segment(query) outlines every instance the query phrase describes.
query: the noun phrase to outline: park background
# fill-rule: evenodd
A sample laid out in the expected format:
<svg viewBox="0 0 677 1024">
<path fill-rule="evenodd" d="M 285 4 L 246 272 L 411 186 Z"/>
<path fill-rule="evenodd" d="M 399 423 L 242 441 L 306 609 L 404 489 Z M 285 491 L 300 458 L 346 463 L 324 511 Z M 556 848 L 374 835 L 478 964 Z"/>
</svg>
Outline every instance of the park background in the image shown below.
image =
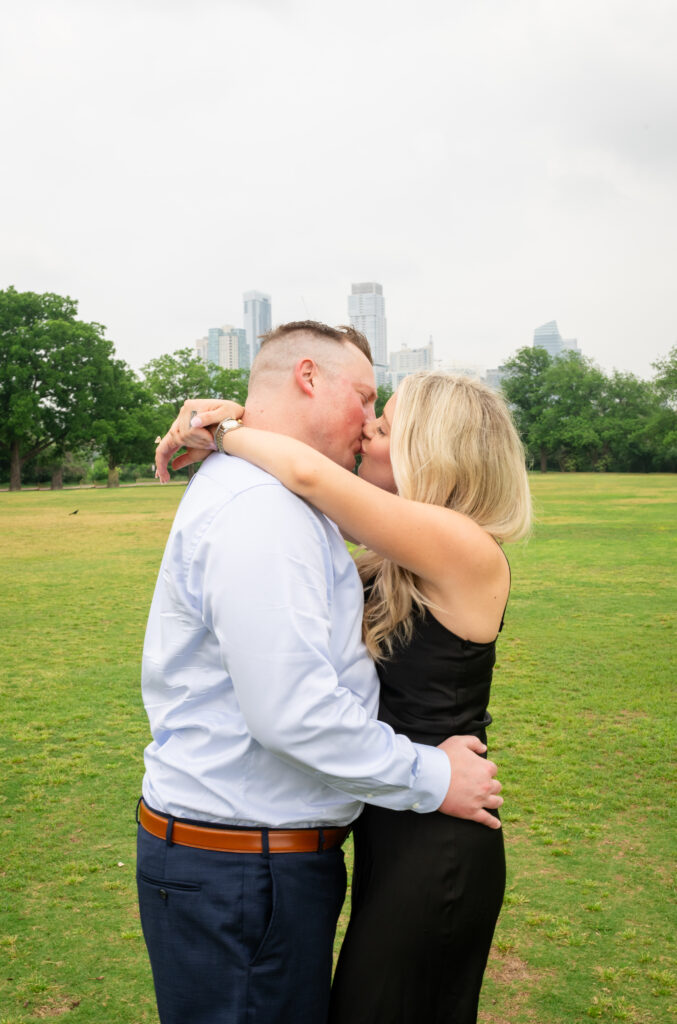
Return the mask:
<svg viewBox="0 0 677 1024">
<path fill-rule="evenodd" d="M 481 1024 L 569 1024 L 592 1019 L 648 1024 L 673 1021 L 675 1013 L 674 796 L 670 787 L 675 744 L 674 641 L 676 602 L 675 516 L 677 477 L 669 475 L 532 473 L 536 520 L 533 537 L 509 548 L 514 586 L 500 642 L 491 705 L 490 751 L 504 784 L 503 820 L 508 862 L 508 885 L 481 1000 Z M 162 550 L 183 485 L 132 484 L 113 489 L 26 490 L 0 496 L 3 586 L 0 603 L 3 650 L 0 832 L 3 852 L 0 884 L 0 1022 L 14 1024 L 59 1017 L 91 1024 L 156 1022 L 152 984 L 135 901 L 135 811 L 143 769 L 142 751 L 150 737 L 140 695 L 139 668 L 145 622 Z"/>
<path fill-rule="evenodd" d="M 527 447 L 536 515 L 533 537 L 509 550 L 515 583 L 498 657 L 490 743 L 504 783 L 509 883 L 482 996 L 481 1024 L 561 1024 L 595 1019 L 646 1024 L 674 1021 L 674 678 L 677 353 L 674 298 L 677 197 L 677 10 L 666 0 L 419 0 L 345 0 L 338 8 L 322 0 L 99 0 L 26 0 L 7 18 L 0 42 L 0 100 L 8 154 L 1 164 L 3 244 L 0 250 L 0 469 L 3 583 L 0 607 L 4 741 L 0 746 L 0 1024 L 46 1020 L 156 1022 L 151 980 L 135 906 L 133 817 L 148 734 L 139 691 L 140 648 L 155 575 L 186 475 L 163 489 L 152 478 L 153 441 L 187 395 L 246 395 L 246 374 L 203 365 L 191 345 L 207 325 L 237 320 L 241 292 L 261 286 L 276 296 L 276 318 L 344 322 L 348 282 L 380 279 L 388 288 L 390 340 L 415 347 L 434 335 L 437 352 L 460 363 L 508 364 L 503 386 Z M 582 347 L 555 360 L 525 344 L 536 325 L 556 317 Z"/>
</svg>

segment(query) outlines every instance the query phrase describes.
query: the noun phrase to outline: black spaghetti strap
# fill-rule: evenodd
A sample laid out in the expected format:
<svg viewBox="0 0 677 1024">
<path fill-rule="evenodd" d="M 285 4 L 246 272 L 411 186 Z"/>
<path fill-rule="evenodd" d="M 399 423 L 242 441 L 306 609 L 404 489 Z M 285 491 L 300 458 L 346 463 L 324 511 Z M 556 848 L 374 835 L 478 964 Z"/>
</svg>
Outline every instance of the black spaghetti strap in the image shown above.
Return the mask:
<svg viewBox="0 0 677 1024">
<path fill-rule="evenodd" d="M 509 561 L 502 546 L 499 543 L 499 547 L 505 559 L 508 568 L 509 576 L 509 583 L 508 596 L 504 607 L 502 616 L 498 631 L 498 635 L 501 633 L 504 625 L 506 613 L 510 595 L 512 578 L 511 573 L 511 569 Z"/>
</svg>

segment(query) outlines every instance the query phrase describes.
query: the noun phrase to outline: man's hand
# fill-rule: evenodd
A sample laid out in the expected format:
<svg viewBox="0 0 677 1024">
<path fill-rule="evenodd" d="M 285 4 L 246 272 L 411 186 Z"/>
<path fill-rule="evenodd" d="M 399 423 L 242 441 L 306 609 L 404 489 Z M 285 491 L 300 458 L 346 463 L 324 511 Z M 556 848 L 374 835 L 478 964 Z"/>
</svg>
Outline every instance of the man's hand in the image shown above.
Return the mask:
<svg viewBox="0 0 677 1024">
<path fill-rule="evenodd" d="M 496 779 L 497 767 L 494 763 L 480 756 L 486 750 L 486 746 L 476 737 L 472 736 L 452 736 L 438 746 L 447 754 L 451 764 L 451 783 L 446 796 L 438 810 L 445 814 L 478 822 L 494 829 L 501 828 L 500 820 L 490 813 L 488 809 L 498 809 L 503 803 L 503 798 L 499 794 L 502 788 L 500 782 Z"/>
<path fill-rule="evenodd" d="M 160 440 L 156 449 L 156 476 L 165 484 L 169 479 L 169 463 L 172 458 L 183 446 L 189 451 L 174 460 L 172 468 L 177 469 L 195 462 L 202 461 L 215 447 L 211 431 L 207 428 L 220 422 L 226 418 L 241 418 L 245 409 L 237 403 L 231 401 L 218 399 L 190 399 L 185 401 L 176 419 L 165 436 Z"/>
</svg>

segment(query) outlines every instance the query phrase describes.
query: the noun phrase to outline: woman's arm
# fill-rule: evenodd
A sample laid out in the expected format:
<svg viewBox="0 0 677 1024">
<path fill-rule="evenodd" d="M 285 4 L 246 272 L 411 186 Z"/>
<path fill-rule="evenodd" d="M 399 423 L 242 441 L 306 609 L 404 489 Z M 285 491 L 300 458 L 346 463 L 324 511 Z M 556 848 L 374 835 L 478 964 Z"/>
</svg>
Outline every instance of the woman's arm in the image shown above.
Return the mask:
<svg viewBox="0 0 677 1024">
<path fill-rule="evenodd" d="M 336 522 L 343 532 L 362 544 L 409 570 L 440 591 L 484 587 L 491 578 L 505 571 L 505 561 L 498 546 L 490 535 L 466 516 L 441 507 L 408 500 L 380 489 L 339 466 L 306 444 L 284 435 L 243 427 L 226 434 L 223 441 L 225 451 L 250 461 L 275 476 L 289 489 L 307 500 Z"/>
</svg>

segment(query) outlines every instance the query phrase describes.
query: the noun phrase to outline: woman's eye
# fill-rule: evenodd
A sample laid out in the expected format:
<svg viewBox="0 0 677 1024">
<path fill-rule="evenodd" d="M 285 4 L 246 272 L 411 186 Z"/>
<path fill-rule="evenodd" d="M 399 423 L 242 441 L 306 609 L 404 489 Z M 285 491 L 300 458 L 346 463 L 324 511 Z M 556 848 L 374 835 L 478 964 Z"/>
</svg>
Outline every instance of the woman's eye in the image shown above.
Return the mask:
<svg viewBox="0 0 677 1024">
<path fill-rule="evenodd" d="M 385 432 L 380 425 L 377 428 L 377 433 L 383 436 L 385 436 Z"/>
</svg>

